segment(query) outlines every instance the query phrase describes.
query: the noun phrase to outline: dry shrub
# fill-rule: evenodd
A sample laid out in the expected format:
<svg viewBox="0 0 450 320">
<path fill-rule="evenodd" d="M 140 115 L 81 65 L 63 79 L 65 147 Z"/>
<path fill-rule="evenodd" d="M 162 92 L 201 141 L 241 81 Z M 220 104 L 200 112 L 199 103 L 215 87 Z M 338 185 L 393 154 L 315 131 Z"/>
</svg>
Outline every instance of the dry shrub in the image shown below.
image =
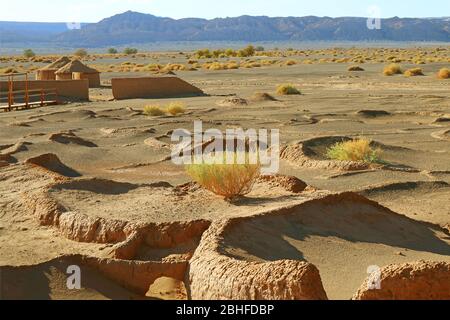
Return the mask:
<svg viewBox="0 0 450 320">
<path fill-rule="evenodd" d="M 145 106 L 143 110 L 144 114 L 148 115 L 149 116 L 161 116 L 165 115 L 165 112 L 160 106 L 156 105 L 147 105 L 149 106 Z"/>
<path fill-rule="evenodd" d="M 348 69 L 348 71 L 353 72 L 365 71 L 364 69 L 359 66 L 355 65 L 356 66 L 350 66 Z"/>
<path fill-rule="evenodd" d="M 292 66 L 297 64 L 298 63 L 294 60 L 289 60 L 285 62 L 284 65 L 287 66 Z"/>
<path fill-rule="evenodd" d="M 294 85 L 290 84 L 282 84 L 277 87 L 277 94 L 282 95 L 300 95 L 301 93 Z"/>
<path fill-rule="evenodd" d="M 380 161 L 381 149 L 373 149 L 371 146 L 371 141 L 365 138 L 361 138 L 343 142 L 338 142 L 328 149 L 326 154 L 329 159 L 343 161 L 355 161 L 369 163 L 375 163 Z"/>
<path fill-rule="evenodd" d="M 446 68 L 442 68 L 438 73 L 438 78 L 441 79 L 450 79 L 450 69 Z"/>
<path fill-rule="evenodd" d="M 404 75 L 408 77 L 415 76 L 423 76 L 424 74 L 422 69 L 420 68 L 412 68 L 414 69 L 409 69 L 405 71 Z"/>
<path fill-rule="evenodd" d="M 227 200 L 232 200 L 245 195 L 249 193 L 261 172 L 260 164 L 251 164 L 249 154 L 242 154 L 228 152 L 218 156 L 219 161 L 211 162 L 204 162 L 200 164 L 192 164 L 186 166 L 186 171 L 189 176 L 201 186 L 217 195 L 224 197 Z M 245 161 L 237 161 L 241 155 L 245 156 Z M 231 157 L 235 160 L 229 164 L 226 161 Z"/>
<path fill-rule="evenodd" d="M 186 71 L 188 69 L 185 65 L 181 64 L 173 64 L 169 63 L 161 69 L 163 70 L 161 71 Z"/>
<path fill-rule="evenodd" d="M 395 64 L 391 64 L 385 67 L 383 73 L 386 76 L 392 76 L 398 74 L 402 74 L 402 70 L 400 65 L 393 63 Z"/>
<path fill-rule="evenodd" d="M 179 102 L 173 102 L 169 104 L 166 109 L 167 113 L 173 116 L 179 115 L 180 114 L 184 114 L 186 111 L 185 105 L 183 103 Z"/>
</svg>

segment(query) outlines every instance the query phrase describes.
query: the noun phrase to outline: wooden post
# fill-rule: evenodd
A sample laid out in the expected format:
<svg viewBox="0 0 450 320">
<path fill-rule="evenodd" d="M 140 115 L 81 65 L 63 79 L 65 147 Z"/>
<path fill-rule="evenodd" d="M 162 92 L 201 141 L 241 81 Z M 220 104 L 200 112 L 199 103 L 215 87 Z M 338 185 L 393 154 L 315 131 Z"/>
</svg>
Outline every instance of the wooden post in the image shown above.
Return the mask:
<svg viewBox="0 0 450 320">
<path fill-rule="evenodd" d="M 25 105 L 27 110 L 29 107 L 29 99 L 28 86 L 29 88 L 28 81 L 28 73 L 26 73 L 25 76 Z"/>
<path fill-rule="evenodd" d="M 8 77 L 8 110 L 11 111 L 12 109 L 12 105 L 14 104 L 13 95 L 13 80 L 11 75 L 9 76 Z"/>
</svg>

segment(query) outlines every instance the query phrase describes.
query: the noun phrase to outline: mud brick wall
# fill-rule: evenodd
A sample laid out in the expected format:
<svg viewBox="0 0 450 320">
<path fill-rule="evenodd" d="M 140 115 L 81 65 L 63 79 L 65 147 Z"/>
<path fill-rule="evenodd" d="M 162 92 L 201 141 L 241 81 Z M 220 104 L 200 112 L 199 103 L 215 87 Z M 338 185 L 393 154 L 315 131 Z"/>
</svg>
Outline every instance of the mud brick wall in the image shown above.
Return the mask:
<svg viewBox="0 0 450 320">
<path fill-rule="evenodd" d="M 204 95 L 203 91 L 181 79 L 176 77 L 143 77 L 141 78 L 115 78 L 111 80 L 114 99 L 123 99 L 146 98 L 186 97 Z"/>
<path fill-rule="evenodd" d="M 66 100 L 89 100 L 89 82 L 86 78 L 82 80 L 61 80 L 57 81 L 53 80 L 34 80 L 28 81 L 28 86 L 29 90 L 40 89 L 56 89 L 59 99 Z M 0 81 L 0 93 L 2 96 L 6 96 L 8 91 L 8 81 Z M 14 81 L 14 90 L 25 90 L 25 81 Z"/>
</svg>

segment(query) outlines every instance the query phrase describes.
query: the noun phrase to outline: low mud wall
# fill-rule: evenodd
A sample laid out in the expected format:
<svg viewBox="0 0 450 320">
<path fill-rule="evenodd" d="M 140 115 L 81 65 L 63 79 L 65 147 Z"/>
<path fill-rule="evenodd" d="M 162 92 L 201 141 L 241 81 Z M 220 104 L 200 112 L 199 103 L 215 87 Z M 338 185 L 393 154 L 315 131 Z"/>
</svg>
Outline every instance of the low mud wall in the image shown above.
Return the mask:
<svg viewBox="0 0 450 320">
<path fill-rule="evenodd" d="M 204 95 L 203 91 L 181 79 L 176 77 L 143 77 L 141 78 L 114 78 L 111 80 L 113 93 L 114 98 L 119 100 L 122 99 L 149 98 L 185 97 Z"/>
<path fill-rule="evenodd" d="M 28 81 L 28 90 L 43 89 L 47 90 L 52 89 L 56 89 L 59 98 L 63 100 L 89 100 L 89 80 L 85 79 L 81 80 L 61 80 L 57 81 L 53 80 L 36 80 Z M 8 81 L 0 81 L 0 92 L 2 96 L 6 95 L 8 91 Z M 21 90 L 25 90 L 25 81 L 14 81 L 14 91 Z"/>
</svg>

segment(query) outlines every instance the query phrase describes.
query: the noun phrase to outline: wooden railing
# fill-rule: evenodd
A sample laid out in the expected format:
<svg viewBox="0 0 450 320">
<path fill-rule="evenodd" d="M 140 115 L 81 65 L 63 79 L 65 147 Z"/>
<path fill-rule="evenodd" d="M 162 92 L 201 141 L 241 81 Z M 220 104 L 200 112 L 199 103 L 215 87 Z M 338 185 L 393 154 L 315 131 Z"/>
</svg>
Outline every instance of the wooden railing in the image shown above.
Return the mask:
<svg viewBox="0 0 450 320">
<path fill-rule="evenodd" d="M 58 96 L 56 88 L 48 89 L 29 89 L 28 73 L 17 73 L 13 74 L 0 75 L 0 78 L 8 78 L 8 89 L 5 97 L 2 96 L 2 92 L 0 89 L 0 110 L 9 111 L 23 109 L 27 109 L 38 106 L 42 107 L 46 105 L 54 104 L 58 104 Z M 24 90 L 14 90 L 14 84 L 16 76 L 25 76 L 24 86 L 25 86 Z M 4 102 L 8 103 L 4 105 L 1 104 Z"/>
</svg>

